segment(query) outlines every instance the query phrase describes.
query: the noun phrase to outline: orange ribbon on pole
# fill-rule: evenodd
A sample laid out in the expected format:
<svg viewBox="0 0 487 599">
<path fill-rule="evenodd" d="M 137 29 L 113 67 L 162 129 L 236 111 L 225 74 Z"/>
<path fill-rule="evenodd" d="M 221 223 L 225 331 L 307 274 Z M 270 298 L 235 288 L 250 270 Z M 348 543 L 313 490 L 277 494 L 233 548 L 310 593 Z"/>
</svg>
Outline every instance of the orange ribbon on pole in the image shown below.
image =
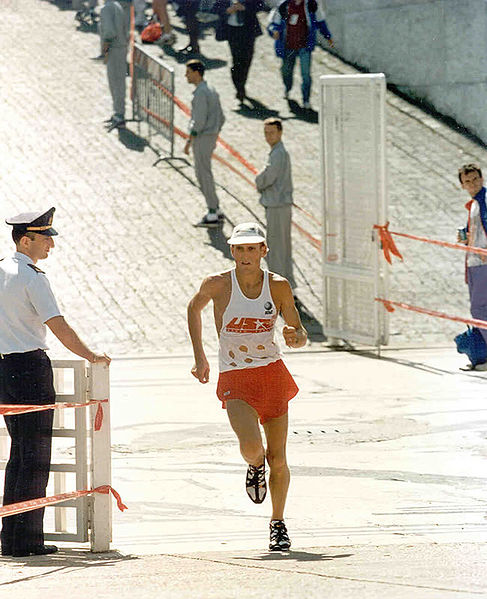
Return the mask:
<svg viewBox="0 0 487 599">
<path fill-rule="evenodd" d="M 385 258 L 389 264 L 392 264 L 391 254 L 394 255 L 401 260 L 404 260 L 401 254 L 397 248 L 388 229 L 389 225 L 389 221 L 384 225 L 375 225 L 372 227 L 378 231 L 382 249 L 384 253 Z"/>
<path fill-rule="evenodd" d="M 57 504 L 72 499 L 96 493 L 107 494 L 111 493 L 117 502 L 117 506 L 120 511 L 124 511 L 127 507 L 123 502 L 118 492 L 109 485 L 103 485 L 93 489 L 78 491 L 64 493 L 48 497 L 44 497 L 6 505 L 0 508 L 0 518 L 35 510 L 40 508 Z"/>
<path fill-rule="evenodd" d="M 90 400 L 84 403 L 72 403 L 60 402 L 53 404 L 38 405 L 34 404 L 0 404 L 0 415 L 7 416 L 11 416 L 21 414 L 48 410 L 49 409 L 83 408 L 92 405 L 98 405 L 94 423 L 94 430 L 99 431 L 103 423 L 103 412 L 102 403 L 108 403 L 108 398 L 103 400 Z"/>
</svg>

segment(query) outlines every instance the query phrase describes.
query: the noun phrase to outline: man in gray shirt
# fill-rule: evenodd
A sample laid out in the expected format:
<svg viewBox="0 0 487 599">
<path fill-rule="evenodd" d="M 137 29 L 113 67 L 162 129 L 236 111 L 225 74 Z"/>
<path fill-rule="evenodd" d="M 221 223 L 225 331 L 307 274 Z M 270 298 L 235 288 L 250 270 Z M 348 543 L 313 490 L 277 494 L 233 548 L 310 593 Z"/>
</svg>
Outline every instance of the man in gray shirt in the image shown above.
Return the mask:
<svg viewBox="0 0 487 599">
<path fill-rule="evenodd" d="M 189 138 L 184 149 L 185 154 L 189 154 L 190 148 L 193 147 L 195 173 L 208 207 L 208 212 L 195 227 L 217 227 L 223 221 L 223 214 L 219 209 L 219 201 L 216 193 L 214 180 L 211 165 L 211 157 L 216 145 L 218 135 L 225 121 L 218 94 L 214 88 L 208 85 L 204 78 L 205 67 L 201 61 L 194 59 L 186 63 L 186 78 L 189 83 L 195 85 L 192 103 L 191 120 L 189 126 Z"/>
<path fill-rule="evenodd" d="M 267 239 L 270 250 L 267 256 L 268 269 L 286 278 L 294 291 L 296 284 L 293 273 L 291 235 L 293 192 L 290 157 L 281 140 L 282 136 L 282 121 L 277 118 L 269 118 L 264 121 L 264 136 L 271 149 L 269 154 L 268 161 L 264 169 L 256 175 L 256 186 L 261 195 L 260 202 L 265 208 L 267 225 Z"/>
<path fill-rule="evenodd" d="M 102 52 L 105 57 L 109 87 L 113 103 L 113 115 L 107 122 L 109 128 L 125 126 L 125 103 L 126 89 L 125 80 L 127 67 L 126 62 L 129 35 L 127 19 L 122 5 L 117 0 L 106 0 L 100 14 L 99 28 L 102 45 Z"/>
</svg>

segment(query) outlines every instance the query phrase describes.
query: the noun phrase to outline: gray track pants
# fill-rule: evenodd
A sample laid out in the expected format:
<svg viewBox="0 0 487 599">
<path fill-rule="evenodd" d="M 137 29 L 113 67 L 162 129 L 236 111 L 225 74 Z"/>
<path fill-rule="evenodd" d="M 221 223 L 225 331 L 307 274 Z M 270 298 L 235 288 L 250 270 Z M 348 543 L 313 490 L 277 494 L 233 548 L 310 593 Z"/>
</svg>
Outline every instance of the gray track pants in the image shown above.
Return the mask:
<svg viewBox="0 0 487 599">
<path fill-rule="evenodd" d="M 296 284 L 293 273 L 291 233 L 292 205 L 284 205 L 277 207 L 266 207 L 267 235 L 267 243 L 269 252 L 266 258 L 269 270 L 278 274 L 286 278 L 291 285 L 292 289 L 296 288 Z"/>
<path fill-rule="evenodd" d="M 198 136 L 194 137 L 192 145 L 193 149 L 195 171 L 196 177 L 206 201 L 208 209 L 217 210 L 219 207 L 219 201 L 216 193 L 214 180 L 212 172 L 211 161 L 211 157 L 216 145 L 218 134 L 203 134 Z"/>
<path fill-rule="evenodd" d="M 107 74 L 110 92 L 112 97 L 113 105 L 113 112 L 117 117 L 124 118 L 125 114 L 125 106 L 126 86 L 125 81 L 127 68 L 126 63 L 127 47 L 113 47 L 109 49 L 107 65 Z"/>
</svg>

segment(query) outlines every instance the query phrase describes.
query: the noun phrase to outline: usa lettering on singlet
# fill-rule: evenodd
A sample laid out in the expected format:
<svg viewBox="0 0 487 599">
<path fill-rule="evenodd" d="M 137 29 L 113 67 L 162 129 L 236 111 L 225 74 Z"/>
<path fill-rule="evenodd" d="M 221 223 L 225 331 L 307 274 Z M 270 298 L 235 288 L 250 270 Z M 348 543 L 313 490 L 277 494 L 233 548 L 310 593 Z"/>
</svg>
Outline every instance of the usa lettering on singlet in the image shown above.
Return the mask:
<svg viewBox="0 0 487 599">
<path fill-rule="evenodd" d="M 231 297 L 223 315 L 222 326 L 220 333 L 219 360 L 220 372 L 241 369 L 255 368 L 267 365 L 281 359 L 282 356 L 278 345 L 274 340 L 274 328 L 277 317 L 277 311 L 271 296 L 269 284 L 269 272 L 265 269 L 261 293 L 258 298 L 250 299 L 243 294 L 237 280 L 235 269 L 231 269 Z"/>
</svg>

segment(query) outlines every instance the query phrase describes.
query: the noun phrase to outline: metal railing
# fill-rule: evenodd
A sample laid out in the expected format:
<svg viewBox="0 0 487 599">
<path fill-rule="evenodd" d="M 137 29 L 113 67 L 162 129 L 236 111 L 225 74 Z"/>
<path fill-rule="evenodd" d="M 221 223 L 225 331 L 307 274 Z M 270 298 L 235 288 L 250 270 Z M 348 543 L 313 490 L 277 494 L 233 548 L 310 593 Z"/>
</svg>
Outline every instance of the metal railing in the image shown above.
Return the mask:
<svg viewBox="0 0 487 599">
<path fill-rule="evenodd" d="M 110 414 L 109 403 L 103 403 L 103 422 L 100 430 L 95 432 L 93 424 L 97 407 L 93 405 L 86 409 L 78 409 L 56 410 L 54 415 L 53 438 L 53 457 L 51 468 L 52 477 L 49 482 L 53 489 L 55 495 L 75 490 L 79 491 L 111 484 Z M 96 495 L 69 500 L 47 509 L 54 510 L 54 520 L 53 529 L 49 530 L 52 521 L 46 511 L 46 539 L 81 543 L 89 541 L 93 552 L 108 551 L 112 532 L 111 505 L 110 495 Z M 83 360 L 56 360 L 52 362 L 57 401 L 82 404 L 91 399 L 109 399 L 109 370 L 102 364 L 87 365 Z M 9 450 L 9 438 L 5 427 L 0 427 L 0 468 L 4 470 Z M 56 447 L 63 443 L 57 440 L 68 439 L 68 444 L 63 447 Z M 74 476 L 75 489 L 71 488 L 73 483 L 68 484 L 68 478 Z M 74 510 L 74 527 L 72 526 L 73 518 L 68 518 L 70 510 Z"/>
<path fill-rule="evenodd" d="M 167 158 L 174 158 L 174 104 L 173 99 L 175 91 L 175 84 L 174 69 L 159 59 L 152 56 L 139 44 L 135 44 L 133 54 L 133 72 L 132 89 L 133 119 L 139 122 L 146 122 L 148 126 L 149 143 L 158 153 L 163 152 L 168 154 Z M 161 143 L 161 137 L 165 146 L 169 145 L 169 150 L 159 147 Z"/>
</svg>

